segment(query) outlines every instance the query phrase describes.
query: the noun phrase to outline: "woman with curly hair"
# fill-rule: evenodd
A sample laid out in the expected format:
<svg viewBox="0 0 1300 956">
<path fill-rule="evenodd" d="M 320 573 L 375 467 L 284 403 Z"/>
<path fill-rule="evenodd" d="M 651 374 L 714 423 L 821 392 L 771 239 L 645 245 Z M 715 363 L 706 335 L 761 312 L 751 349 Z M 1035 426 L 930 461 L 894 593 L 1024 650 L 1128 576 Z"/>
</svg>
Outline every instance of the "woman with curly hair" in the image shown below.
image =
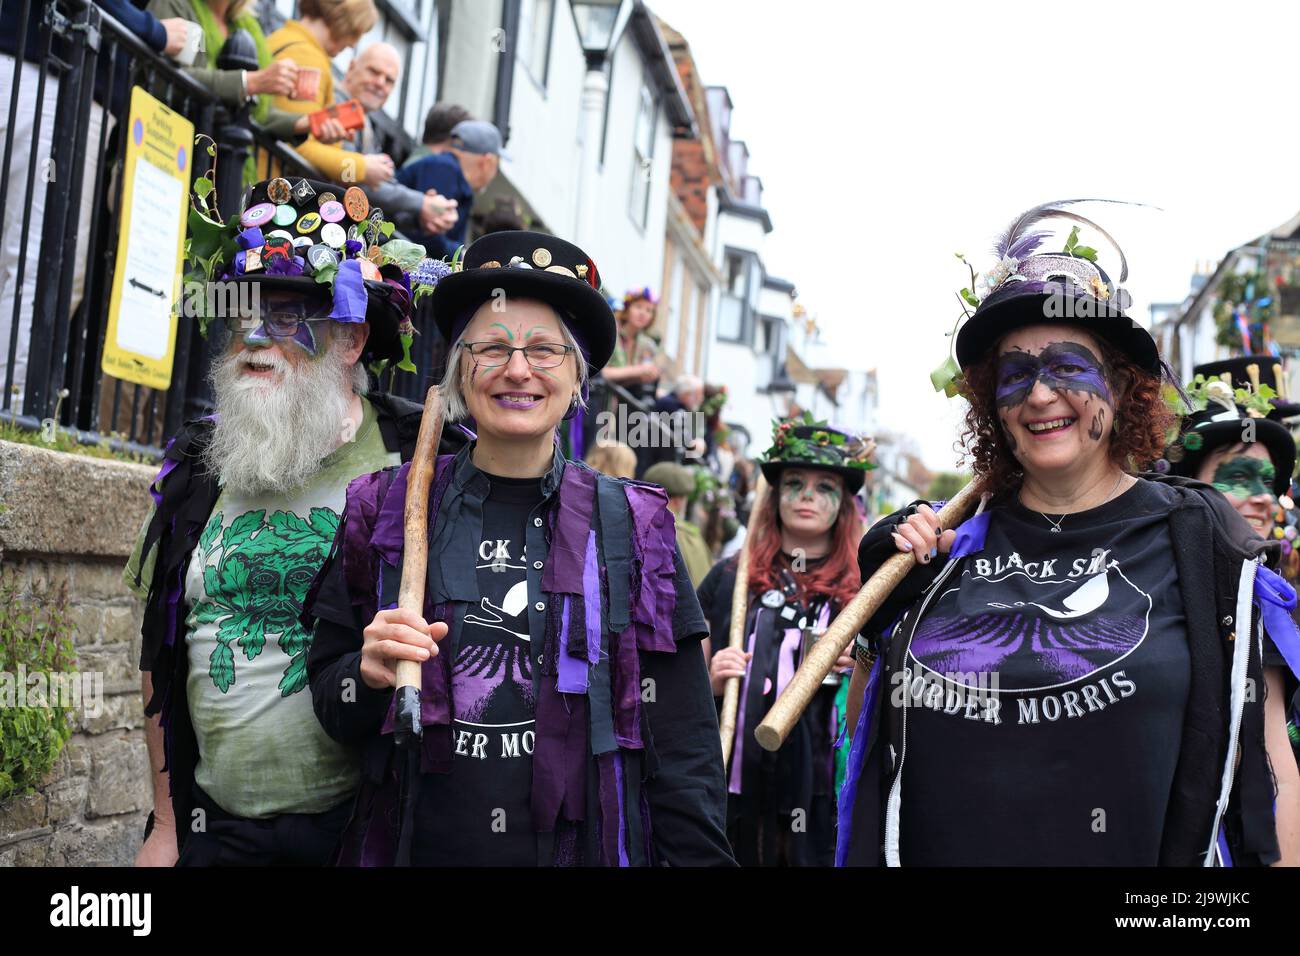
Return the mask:
<svg viewBox="0 0 1300 956">
<path fill-rule="evenodd" d="M 774 443 L 761 467 L 772 488 L 762 501 L 750 549 L 745 651 L 727 646 L 737 570 L 736 558 L 717 563 L 699 587 L 699 598 L 710 627 L 710 676 L 715 696 L 722 697 L 727 679 L 742 679 L 734 743 L 729 765 L 728 836 L 738 862 L 745 866 L 830 866 L 834 850 L 835 745 L 847 712 L 841 675 L 853 666 L 847 654 L 840 659 L 840 672 L 827 679 L 779 752 L 766 752 L 748 739 L 787 684 L 807 649 L 860 586 L 854 556 L 863 528 L 852 498 L 862 486 L 871 444 L 816 422 L 787 423 L 774 426 Z"/>
<path fill-rule="evenodd" d="M 954 529 L 941 528 L 932 505 L 921 502 L 876 524 L 858 549 L 863 579 L 898 551 L 912 554 L 917 566 L 861 631 L 851 695 L 855 728 L 840 813 L 837 863 L 860 865 L 1253 865 L 1300 861 L 1300 779 L 1285 736 L 1279 649 L 1298 643 L 1288 616 L 1271 613 L 1295 593 L 1259 562 L 1264 543 L 1216 490 L 1195 481 L 1138 472 L 1159 456 L 1175 419 L 1160 395 L 1169 375 L 1148 332 L 1124 315 L 1125 299 L 1072 232 L 1064 253 L 1037 252 L 1051 234 L 1033 227 L 1050 216 L 1094 224 L 1054 205 L 1024 213 L 1001 239 L 983 300 L 956 336 L 968 405 L 964 438 L 983 500 L 978 514 Z"/>
</svg>

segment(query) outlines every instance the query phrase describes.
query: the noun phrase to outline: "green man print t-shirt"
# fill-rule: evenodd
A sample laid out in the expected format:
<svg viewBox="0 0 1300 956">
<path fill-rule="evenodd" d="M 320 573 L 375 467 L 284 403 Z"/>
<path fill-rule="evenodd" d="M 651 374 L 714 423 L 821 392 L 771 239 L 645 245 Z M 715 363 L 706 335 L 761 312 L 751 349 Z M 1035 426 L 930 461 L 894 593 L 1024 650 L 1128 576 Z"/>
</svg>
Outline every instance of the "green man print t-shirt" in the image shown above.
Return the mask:
<svg viewBox="0 0 1300 956">
<path fill-rule="evenodd" d="M 356 753 L 328 737 L 315 717 L 307 681 L 306 660 L 312 636 L 297 620 L 308 589 L 331 547 L 348 483 L 355 477 L 399 463 L 399 455 L 385 451 L 373 407 L 363 400 L 364 417 L 355 437 L 325 459 L 319 472 L 303 487 L 287 495 L 271 493 L 249 497 L 222 490 L 192 556 L 186 575 L 188 677 L 187 695 L 199 752 L 195 781 L 223 810 L 250 819 L 285 813 L 316 813 L 332 808 L 350 796 L 360 779 Z"/>
</svg>

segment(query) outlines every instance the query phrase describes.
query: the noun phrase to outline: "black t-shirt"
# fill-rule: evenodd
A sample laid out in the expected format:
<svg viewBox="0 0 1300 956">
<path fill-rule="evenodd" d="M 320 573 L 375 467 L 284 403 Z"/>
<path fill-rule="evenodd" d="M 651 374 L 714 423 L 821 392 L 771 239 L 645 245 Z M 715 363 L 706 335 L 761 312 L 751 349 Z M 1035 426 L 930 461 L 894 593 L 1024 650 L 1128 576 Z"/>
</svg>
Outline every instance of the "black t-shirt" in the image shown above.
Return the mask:
<svg viewBox="0 0 1300 956">
<path fill-rule="evenodd" d="M 1159 484 L 1141 481 L 1119 497 L 1091 511 L 1047 518 L 1014 502 L 993 512 L 983 550 L 966 559 L 958 577 L 949 576 L 931 596 L 906 656 L 910 679 L 888 690 L 892 707 L 907 701 L 901 808 L 901 856 L 906 865 L 1156 865 L 1192 670 L 1167 517 L 1174 493 Z"/>
<path fill-rule="evenodd" d="M 514 479 L 488 476 L 491 488 L 483 508 L 483 534 L 477 550 L 477 581 L 481 597 L 479 606 L 466 608 L 452 666 L 453 736 L 454 759 L 451 773 L 422 775 L 412 860 L 418 866 L 537 866 L 537 844 L 530 811 L 535 708 L 531 666 L 525 545 L 526 520 L 543 498 L 540 478 Z"/>
</svg>

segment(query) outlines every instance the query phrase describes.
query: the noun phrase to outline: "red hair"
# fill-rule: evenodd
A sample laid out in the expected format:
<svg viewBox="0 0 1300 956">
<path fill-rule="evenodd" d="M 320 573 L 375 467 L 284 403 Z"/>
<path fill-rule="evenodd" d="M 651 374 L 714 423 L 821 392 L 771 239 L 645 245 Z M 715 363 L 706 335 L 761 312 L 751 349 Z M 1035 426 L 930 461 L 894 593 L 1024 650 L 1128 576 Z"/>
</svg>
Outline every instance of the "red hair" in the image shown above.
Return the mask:
<svg viewBox="0 0 1300 956">
<path fill-rule="evenodd" d="M 856 595 L 862 585 L 857 560 L 857 548 L 865 530 L 852 496 L 846 492 L 842 497 L 835 523 L 831 529 L 831 546 L 824 560 L 802 572 L 793 572 L 800 591 L 800 597 L 805 601 L 820 595 L 829 597 L 841 607 Z M 791 567 L 791 560 L 780 550 L 782 545 L 779 512 L 779 496 L 775 487 L 769 485 L 765 500 L 759 512 L 752 542 L 745 542 L 751 548 L 749 586 L 751 592 L 762 592 L 781 588 L 780 571 Z"/>
</svg>

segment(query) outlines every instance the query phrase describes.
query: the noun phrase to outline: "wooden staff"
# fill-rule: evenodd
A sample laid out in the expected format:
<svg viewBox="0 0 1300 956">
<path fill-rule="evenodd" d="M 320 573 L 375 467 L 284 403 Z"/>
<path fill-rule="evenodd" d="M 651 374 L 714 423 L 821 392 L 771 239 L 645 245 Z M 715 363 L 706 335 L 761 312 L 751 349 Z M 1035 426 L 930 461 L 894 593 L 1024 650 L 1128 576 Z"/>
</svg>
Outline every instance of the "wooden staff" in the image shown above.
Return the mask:
<svg viewBox="0 0 1300 956">
<path fill-rule="evenodd" d="M 399 608 L 423 617 L 428 551 L 428 501 L 443 425 L 443 409 L 437 386 L 428 389 L 416 445 L 407 476 L 405 505 L 403 562 L 398 601 Z M 411 747 L 422 737 L 421 707 L 421 663 L 416 661 L 398 660 L 396 668 L 397 676 L 394 737 L 398 747 Z"/>
<path fill-rule="evenodd" d="M 768 488 L 766 480 L 760 471 L 744 543 L 739 555 L 731 608 L 729 647 L 744 651 L 744 631 L 748 607 L 749 561 L 761 508 L 765 507 Z M 741 677 L 731 677 L 725 683 L 720 727 L 724 774 L 729 765 L 735 733 L 741 683 Z"/>
<path fill-rule="evenodd" d="M 916 564 L 911 552 L 901 552 L 887 559 L 836 617 L 822 637 L 815 642 L 780 696 L 755 731 L 755 736 L 760 745 L 769 752 L 779 749 L 829 673 L 864 624 Z M 959 491 L 939 512 L 940 528 L 951 529 L 965 519 L 976 498 L 973 481 Z"/>
</svg>

